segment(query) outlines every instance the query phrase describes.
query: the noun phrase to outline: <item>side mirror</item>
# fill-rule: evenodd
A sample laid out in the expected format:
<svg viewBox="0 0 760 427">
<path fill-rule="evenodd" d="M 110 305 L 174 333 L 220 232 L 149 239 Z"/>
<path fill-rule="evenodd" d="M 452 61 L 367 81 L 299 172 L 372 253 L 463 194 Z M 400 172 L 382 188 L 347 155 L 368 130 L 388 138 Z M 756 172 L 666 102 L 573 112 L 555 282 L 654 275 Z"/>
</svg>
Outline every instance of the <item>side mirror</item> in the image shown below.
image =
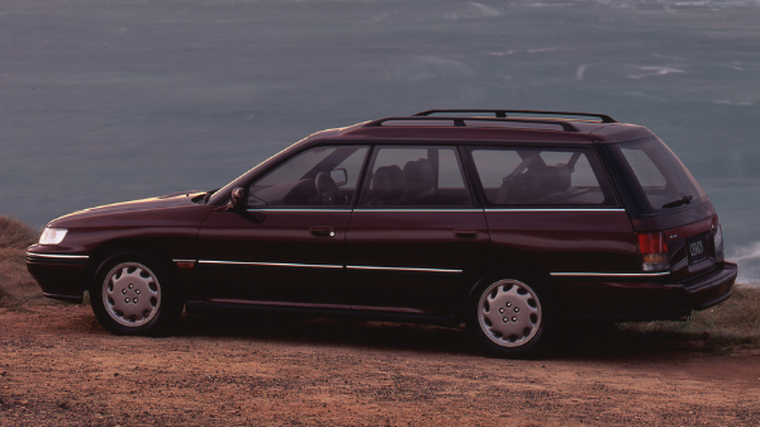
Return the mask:
<svg viewBox="0 0 760 427">
<path fill-rule="evenodd" d="M 236 187 L 231 191 L 229 203 L 226 206 L 226 210 L 236 211 L 242 209 L 244 205 L 245 189 L 241 187 Z"/>
<path fill-rule="evenodd" d="M 330 171 L 330 177 L 335 183 L 338 187 L 345 185 L 348 181 L 347 170 L 344 168 L 339 168 Z"/>
</svg>

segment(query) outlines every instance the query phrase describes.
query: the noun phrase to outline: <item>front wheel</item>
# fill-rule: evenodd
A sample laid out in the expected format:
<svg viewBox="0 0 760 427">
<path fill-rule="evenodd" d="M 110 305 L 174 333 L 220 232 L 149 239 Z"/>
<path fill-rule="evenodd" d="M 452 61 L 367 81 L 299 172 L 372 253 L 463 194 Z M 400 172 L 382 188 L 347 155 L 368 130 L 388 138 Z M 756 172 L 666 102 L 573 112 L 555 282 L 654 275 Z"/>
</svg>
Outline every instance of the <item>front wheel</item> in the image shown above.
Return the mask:
<svg viewBox="0 0 760 427">
<path fill-rule="evenodd" d="M 546 321 L 545 302 L 539 287 L 531 282 L 507 276 L 497 278 L 486 278 L 476 289 L 471 305 L 468 325 L 476 340 L 490 352 L 499 356 L 516 357 L 524 357 L 534 353 L 543 335 Z"/>
<path fill-rule="evenodd" d="M 126 255 L 112 258 L 102 264 L 91 289 L 91 303 L 94 312 L 100 323 L 110 332 L 120 335 L 154 335 L 166 332 L 180 314 L 183 307 L 172 291 L 168 275 L 148 260 L 138 256 Z"/>
</svg>

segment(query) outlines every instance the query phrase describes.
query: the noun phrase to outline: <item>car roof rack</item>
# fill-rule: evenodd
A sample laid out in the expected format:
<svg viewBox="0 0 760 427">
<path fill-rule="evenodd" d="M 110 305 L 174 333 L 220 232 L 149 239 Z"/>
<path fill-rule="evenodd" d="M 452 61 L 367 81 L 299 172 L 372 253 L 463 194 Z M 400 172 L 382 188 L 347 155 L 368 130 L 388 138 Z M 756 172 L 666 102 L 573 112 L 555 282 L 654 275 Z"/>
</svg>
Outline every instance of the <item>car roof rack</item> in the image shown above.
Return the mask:
<svg viewBox="0 0 760 427">
<path fill-rule="evenodd" d="M 564 132 L 577 132 L 580 130 L 569 121 L 543 119 L 521 118 L 498 118 L 470 116 L 464 117 L 432 117 L 415 115 L 413 116 L 389 117 L 376 120 L 365 123 L 362 127 L 379 127 L 388 122 L 452 122 L 454 127 L 464 127 L 468 126 L 467 122 L 513 123 L 518 124 L 544 125 L 560 127 Z"/>
<path fill-rule="evenodd" d="M 619 123 L 607 114 L 588 113 L 553 111 L 531 110 L 515 110 L 497 109 L 493 110 L 485 109 L 466 109 L 462 110 L 448 109 L 441 110 L 427 110 L 414 114 L 413 117 L 428 117 L 435 114 L 445 114 L 448 116 L 463 114 L 482 114 L 484 113 L 493 114 L 495 118 L 518 118 L 522 119 L 533 118 L 546 119 L 545 115 L 556 116 L 558 120 L 564 117 L 591 117 L 599 119 L 601 123 Z M 517 116 L 509 116 L 512 114 L 517 114 Z M 541 115 L 536 118 L 535 115 Z"/>
</svg>

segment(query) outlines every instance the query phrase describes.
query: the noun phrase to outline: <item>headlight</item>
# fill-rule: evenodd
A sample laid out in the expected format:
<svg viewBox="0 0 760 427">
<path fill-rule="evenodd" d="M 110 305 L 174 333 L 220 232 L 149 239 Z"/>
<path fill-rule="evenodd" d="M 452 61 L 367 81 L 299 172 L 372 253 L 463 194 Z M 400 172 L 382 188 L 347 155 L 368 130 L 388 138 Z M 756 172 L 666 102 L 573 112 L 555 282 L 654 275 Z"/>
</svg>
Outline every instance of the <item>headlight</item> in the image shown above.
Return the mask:
<svg viewBox="0 0 760 427">
<path fill-rule="evenodd" d="M 41 245 L 58 245 L 63 241 L 67 234 L 68 230 L 61 228 L 45 228 L 41 235 L 38 243 Z"/>
</svg>

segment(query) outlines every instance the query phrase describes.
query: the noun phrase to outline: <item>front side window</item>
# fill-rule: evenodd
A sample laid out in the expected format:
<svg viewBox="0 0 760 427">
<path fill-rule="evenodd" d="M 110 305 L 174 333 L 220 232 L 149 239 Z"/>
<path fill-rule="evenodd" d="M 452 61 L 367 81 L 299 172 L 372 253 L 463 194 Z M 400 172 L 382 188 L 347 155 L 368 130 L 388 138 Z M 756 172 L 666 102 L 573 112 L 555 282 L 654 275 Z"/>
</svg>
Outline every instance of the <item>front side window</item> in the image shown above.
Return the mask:
<svg viewBox="0 0 760 427">
<path fill-rule="evenodd" d="M 457 151 L 454 147 L 378 147 L 374 153 L 368 173 L 364 181 L 364 190 L 360 205 L 370 207 L 461 207 L 474 205 L 465 178 Z"/>
<path fill-rule="evenodd" d="M 251 184 L 248 189 L 248 208 L 273 207 L 314 207 L 347 206 L 351 204 L 356 194 L 356 187 L 368 148 L 359 146 L 342 146 L 338 147 L 318 147 L 302 152 L 287 160 Z"/>
<path fill-rule="evenodd" d="M 505 206 L 613 206 L 615 202 L 605 178 L 594 157 L 585 149 L 570 150 L 560 149 L 512 148 L 473 148 L 471 154 L 487 200 L 490 205 Z"/>
</svg>

